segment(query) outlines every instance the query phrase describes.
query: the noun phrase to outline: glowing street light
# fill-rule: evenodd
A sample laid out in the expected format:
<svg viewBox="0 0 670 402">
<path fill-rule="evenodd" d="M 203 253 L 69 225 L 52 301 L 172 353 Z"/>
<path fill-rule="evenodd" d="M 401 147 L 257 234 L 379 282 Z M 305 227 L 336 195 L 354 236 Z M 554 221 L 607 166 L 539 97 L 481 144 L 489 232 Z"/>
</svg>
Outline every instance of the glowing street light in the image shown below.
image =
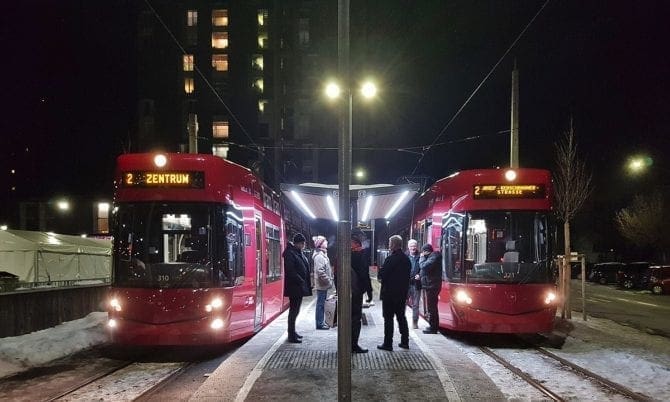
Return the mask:
<svg viewBox="0 0 670 402">
<path fill-rule="evenodd" d="M 64 212 L 69 210 L 70 208 L 70 203 L 66 200 L 58 200 L 56 204 L 57 209 Z"/>
<path fill-rule="evenodd" d="M 371 99 L 375 97 L 377 93 L 377 87 L 374 83 L 370 81 L 365 81 L 361 87 L 361 93 L 365 99 Z"/>
<path fill-rule="evenodd" d="M 628 159 L 626 166 L 629 172 L 636 175 L 642 173 L 649 167 L 653 164 L 653 160 L 648 156 L 633 156 Z"/>
<path fill-rule="evenodd" d="M 337 83 L 333 82 L 329 82 L 326 86 L 325 89 L 325 93 L 328 98 L 332 100 L 339 98 L 342 92 L 340 87 Z"/>
<path fill-rule="evenodd" d="M 366 177 L 366 172 L 362 169 L 357 169 L 355 173 L 355 177 L 360 180 Z"/>
</svg>

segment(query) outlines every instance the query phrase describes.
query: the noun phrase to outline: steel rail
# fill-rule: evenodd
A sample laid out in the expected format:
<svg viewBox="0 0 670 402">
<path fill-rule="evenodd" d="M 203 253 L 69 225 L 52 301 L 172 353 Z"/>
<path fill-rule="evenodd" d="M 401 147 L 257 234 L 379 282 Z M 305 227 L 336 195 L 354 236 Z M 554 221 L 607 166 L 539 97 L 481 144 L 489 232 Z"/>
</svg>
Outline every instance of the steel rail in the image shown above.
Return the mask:
<svg viewBox="0 0 670 402">
<path fill-rule="evenodd" d="M 82 382 L 69 388 L 61 393 L 51 397 L 45 400 L 47 402 L 51 402 L 57 400 L 75 392 L 80 389 L 96 381 L 122 369 L 128 367 L 135 362 L 127 361 L 117 366 L 113 367 L 98 374 L 92 376 L 88 378 Z"/>
</svg>

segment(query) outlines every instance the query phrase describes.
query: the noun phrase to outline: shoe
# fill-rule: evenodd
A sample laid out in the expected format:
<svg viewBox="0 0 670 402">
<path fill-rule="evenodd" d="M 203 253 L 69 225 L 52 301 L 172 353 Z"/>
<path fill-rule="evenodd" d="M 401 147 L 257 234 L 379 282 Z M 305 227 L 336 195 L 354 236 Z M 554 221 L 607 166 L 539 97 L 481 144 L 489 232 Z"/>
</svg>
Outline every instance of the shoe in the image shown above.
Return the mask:
<svg viewBox="0 0 670 402">
<path fill-rule="evenodd" d="M 416 321 L 414 321 L 413 324 L 413 329 L 417 329 L 419 328 L 418 326 L 418 322 Z"/>
<path fill-rule="evenodd" d="M 353 345 L 355 346 L 352 346 L 352 353 L 368 353 L 368 349 L 363 348 L 357 345 Z"/>
<path fill-rule="evenodd" d="M 389 351 L 393 351 L 393 347 L 389 345 L 386 345 L 382 344 L 377 346 L 377 349 Z"/>
<path fill-rule="evenodd" d="M 317 326 L 316 329 L 319 330 L 328 330 L 331 328 L 328 325 L 324 324 L 323 325 Z"/>
<path fill-rule="evenodd" d="M 288 340 L 289 343 L 294 343 L 299 344 L 303 342 L 299 339 L 294 337 L 289 337 Z"/>
<path fill-rule="evenodd" d="M 398 347 L 405 349 L 409 349 L 409 344 L 407 343 L 400 343 L 399 342 Z"/>
<path fill-rule="evenodd" d="M 423 330 L 424 335 L 425 334 L 437 334 L 437 330 L 433 329 L 429 327 Z"/>
<path fill-rule="evenodd" d="M 297 333 L 295 333 L 295 338 L 302 340 L 303 338 L 303 336 Z"/>
</svg>

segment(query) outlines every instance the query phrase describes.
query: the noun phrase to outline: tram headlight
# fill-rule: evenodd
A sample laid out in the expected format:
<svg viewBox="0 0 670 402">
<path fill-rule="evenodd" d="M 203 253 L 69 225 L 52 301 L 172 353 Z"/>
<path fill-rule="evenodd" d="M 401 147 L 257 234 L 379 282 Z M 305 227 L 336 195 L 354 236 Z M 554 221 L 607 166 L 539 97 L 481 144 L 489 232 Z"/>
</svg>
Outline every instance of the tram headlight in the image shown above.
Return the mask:
<svg viewBox="0 0 670 402">
<path fill-rule="evenodd" d="M 117 321 L 114 319 L 109 319 L 107 324 L 109 328 L 116 328 L 117 326 Z"/>
<path fill-rule="evenodd" d="M 468 304 L 469 306 L 472 302 L 472 299 L 465 290 L 457 290 L 456 294 L 455 295 L 455 300 L 460 303 Z"/>
<path fill-rule="evenodd" d="M 549 291 L 546 295 L 545 300 L 545 304 L 550 304 L 554 301 L 556 300 L 556 295 L 553 291 Z"/>
<path fill-rule="evenodd" d="M 109 301 L 109 303 L 110 307 L 115 311 L 121 311 L 122 309 L 120 302 L 115 298 L 114 298 Z"/>
<path fill-rule="evenodd" d="M 205 307 L 206 312 L 210 312 L 214 310 L 214 309 L 218 309 L 222 307 L 223 306 L 223 302 L 221 298 L 216 297 L 208 304 Z"/>
<path fill-rule="evenodd" d="M 211 322 L 210 327 L 215 330 L 217 330 L 223 328 L 224 323 L 222 319 L 218 318 L 216 318 Z"/>
</svg>

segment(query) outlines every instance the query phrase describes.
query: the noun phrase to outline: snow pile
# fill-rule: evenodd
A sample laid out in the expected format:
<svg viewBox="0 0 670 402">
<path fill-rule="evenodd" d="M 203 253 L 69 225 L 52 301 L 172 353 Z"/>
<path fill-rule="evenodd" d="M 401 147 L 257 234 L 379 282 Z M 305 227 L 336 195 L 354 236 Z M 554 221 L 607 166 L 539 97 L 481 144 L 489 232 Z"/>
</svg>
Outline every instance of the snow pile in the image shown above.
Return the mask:
<svg viewBox="0 0 670 402">
<path fill-rule="evenodd" d="M 72 354 L 85 349 L 107 342 L 108 336 L 104 328 L 104 324 L 107 318 L 107 312 L 93 312 L 84 318 L 64 323 L 55 327 L 20 336 L 0 338 L 0 378 L 22 371 L 28 368 L 43 365 L 49 362 Z"/>
</svg>

